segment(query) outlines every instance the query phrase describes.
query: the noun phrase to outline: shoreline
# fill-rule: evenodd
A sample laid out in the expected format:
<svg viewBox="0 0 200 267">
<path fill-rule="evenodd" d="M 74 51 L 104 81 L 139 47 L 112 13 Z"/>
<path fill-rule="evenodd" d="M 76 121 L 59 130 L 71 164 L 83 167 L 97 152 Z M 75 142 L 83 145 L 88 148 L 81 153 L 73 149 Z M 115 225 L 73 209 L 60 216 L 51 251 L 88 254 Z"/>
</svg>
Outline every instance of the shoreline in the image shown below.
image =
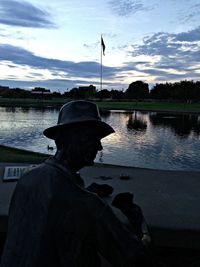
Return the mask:
<svg viewBox="0 0 200 267">
<path fill-rule="evenodd" d="M 49 154 L 45 154 L 22 149 L 16 148 L 9 146 L 1 145 L 0 143 L 0 163 L 26 163 L 35 164 L 43 162 L 46 159 L 50 156 Z"/>
<path fill-rule="evenodd" d="M 2 166 L 6 164 L 10 165 L 15 164 L 19 164 L 23 163 L 28 164 L 39 164 L 46 160 L 47 159 L 52 156 L 51 154 L 47 154 L 39 152 L 35 152 L 28 150 L 13 147 L 0 144 L 0 166 Z M 101 163 L 95 162 L 93 166 L 96 167 L 111 168 L 129 170 L 133 169 L 134 170 L 162 172 L 180 173 L 199 173 L 200 175 L 200 170 L 179 170 L 161 169 L 149 168 L 132 166 L 116 165 L 118 164 Z M 10 161 L 6 154 L 6 153 L 10 156 Z M 2 159 L 2 158 L 2 153 L 4 157 L 4 159 Z"/>
<path fill-rule="evenodd" d="M 132 109 L 125 109 L 121 111 L 124 111 L 128 113 L 130 112 L 131 113 L 135 111 L 138 112 L 136 111 L 145 112 L 151 112 L 168 113 L 175 114 L 182 115 L 180 114 L 187 115 L 191 114 L 194 115 L 200 115 L 200 111 L 191 111 L 171 110 L 153 109 L 149 109 L 139 108 L 136 108 Z M 116 111 L 114 112 L 120 111 L 122 110 L 120 109 L 112 109 L 109 111 Z M 101 112 L 101 109 L 100 110 Z"/>
</svg>

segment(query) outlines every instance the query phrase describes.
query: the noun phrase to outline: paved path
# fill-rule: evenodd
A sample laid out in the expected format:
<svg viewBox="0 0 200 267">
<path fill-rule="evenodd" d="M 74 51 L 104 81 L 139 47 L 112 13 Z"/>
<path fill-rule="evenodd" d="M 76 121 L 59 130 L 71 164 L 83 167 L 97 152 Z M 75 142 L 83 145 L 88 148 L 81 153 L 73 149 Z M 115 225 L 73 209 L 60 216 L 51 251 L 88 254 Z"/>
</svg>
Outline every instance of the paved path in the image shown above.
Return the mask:
<svg viewBox="0 0 200 267">
<path fill-rule="evenodd" d="M 121 167 L 112 167 L 103 165 L 101 166 L 88 167 L 81 170 L 81 174 L 84 178 L 86 186 L 93 182 L 100 183 L 105 183 L 114 187 L 114 191 L 111 197 L 104 199 L 109 203 L 115 195 L 120 192 L 133 192 L 135 196 L 135 202 L 141 206 L 148 224 L 149 224 L 154 243 L 159 246 L 164 246 L 184 248 L 200 249 L 200 195 L 199 191 L 200 185 L 200 172 L 165 171 L 145 169 Z M 4 167 L 0 164 L 0 231 L 6 231 L 6 223 L 10 199 L 16 182 L 3 182 L 2 178 Z M 129 180 L 120 180 L 121 173 L 129 176 Z"/>
</svg>

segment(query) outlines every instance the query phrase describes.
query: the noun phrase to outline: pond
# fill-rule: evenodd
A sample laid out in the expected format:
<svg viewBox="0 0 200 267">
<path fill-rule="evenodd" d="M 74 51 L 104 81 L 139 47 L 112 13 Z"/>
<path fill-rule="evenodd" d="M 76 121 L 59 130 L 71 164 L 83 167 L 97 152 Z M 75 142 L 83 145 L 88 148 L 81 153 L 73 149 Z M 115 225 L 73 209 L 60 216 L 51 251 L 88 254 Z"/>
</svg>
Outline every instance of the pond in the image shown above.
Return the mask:
<svg viewBox="0 0 200 267">
<path fill-rule="evenodd" d="M 96 162 L 100 162 L 119 165 L 146 168 L 172 170 L 191 170 L 200 171 L 200 159 L 199 155 L 200 147 L 200 115 L 185 115 L 154 112 L 138 112 L 112 111 L 102 114 L 102 119 L 113 127 L 116 132 L 103 139 L 102 142 L 104 149 L 97 155 Z M 53 141 L 43 136 L 43 130 L 48 127 L 56 124 L 59 110 L 51 108 L 42 109 L 26 108 L 10 108 L 0 107 L 0 144 L 16 147 L 38 152 L 53 154 L 55 153 L 55 149 L 51 151 L 47 149 L 48 145 L 56 148 Z"/>
</svg>

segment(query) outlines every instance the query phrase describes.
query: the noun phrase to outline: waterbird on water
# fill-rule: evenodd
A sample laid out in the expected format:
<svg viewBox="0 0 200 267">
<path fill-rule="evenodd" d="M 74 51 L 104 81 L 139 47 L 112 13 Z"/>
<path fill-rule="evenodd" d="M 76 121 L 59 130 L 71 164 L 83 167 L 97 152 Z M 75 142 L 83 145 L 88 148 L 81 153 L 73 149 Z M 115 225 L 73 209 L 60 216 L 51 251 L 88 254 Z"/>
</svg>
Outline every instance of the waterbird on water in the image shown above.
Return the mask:
<svg viewBox="0 0 200 267">
<path fill-rule="evenodd" d="M 54 150 L 54 147 L 48 145 L 47 148 L 49 150 Z"/>
</svg>

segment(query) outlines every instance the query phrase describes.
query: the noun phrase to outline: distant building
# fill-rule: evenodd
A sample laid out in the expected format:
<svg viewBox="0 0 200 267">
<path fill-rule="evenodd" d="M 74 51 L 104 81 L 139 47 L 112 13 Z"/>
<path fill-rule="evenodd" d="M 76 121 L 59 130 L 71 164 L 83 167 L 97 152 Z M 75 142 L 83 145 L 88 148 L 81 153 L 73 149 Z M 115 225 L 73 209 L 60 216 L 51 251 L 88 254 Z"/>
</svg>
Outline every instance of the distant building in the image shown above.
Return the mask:
<svg viewBox="0 0 200 267">
<path fill-rule="evenodd" d="M 49 89 L 41 88 L 35 88 L 31 90 L 31 94 L 35 96 L 37 99 L 37 97 L 41 98 L 48 97 L 52 96 L 52 94 L 50 90 Z"/>
</svg>

